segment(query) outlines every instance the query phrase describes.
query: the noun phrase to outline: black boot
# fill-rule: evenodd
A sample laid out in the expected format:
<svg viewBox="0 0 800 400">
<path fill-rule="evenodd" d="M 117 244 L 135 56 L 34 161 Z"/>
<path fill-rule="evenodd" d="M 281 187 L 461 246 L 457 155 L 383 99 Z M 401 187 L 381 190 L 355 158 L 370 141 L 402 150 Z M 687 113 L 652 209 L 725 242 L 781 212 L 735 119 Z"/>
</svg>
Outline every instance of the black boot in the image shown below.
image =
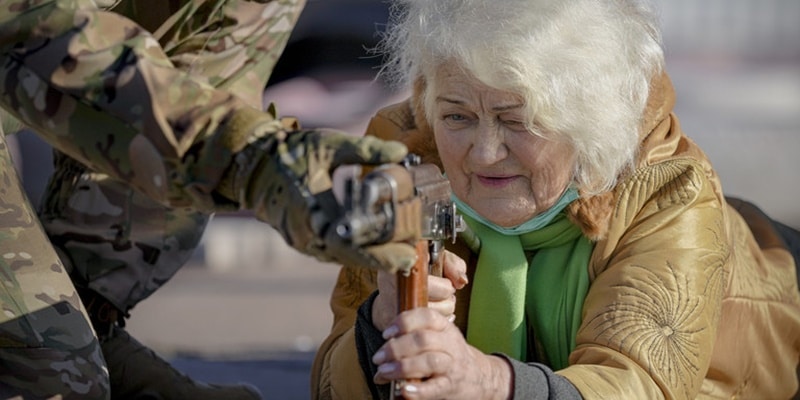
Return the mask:
<svg viewBox="0 0 800 400">
<path fill-rule="evenodd" d="M 185 400 L 196 399 L 201 400 L 258 400 L 262 398 L 257 389 L 246 385 L 236 385 L 224 386 L 197 382 L 173 368 L 170 364 L 133 338 L 123 328 L 115 327 L 110 337 L 100 343 L 109 370 L 112 399 Z"/>
</svg>

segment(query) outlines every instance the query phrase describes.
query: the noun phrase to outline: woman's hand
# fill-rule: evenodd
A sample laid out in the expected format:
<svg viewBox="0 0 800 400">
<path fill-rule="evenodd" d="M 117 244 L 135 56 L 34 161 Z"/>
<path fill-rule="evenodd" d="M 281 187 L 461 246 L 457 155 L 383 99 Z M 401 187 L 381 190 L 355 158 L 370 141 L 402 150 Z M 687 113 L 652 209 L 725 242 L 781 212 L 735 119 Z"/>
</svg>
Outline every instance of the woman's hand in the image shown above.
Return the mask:
<svg viewBox="0 0 800 400">
<path fill-rule="evenodd" d="M 388 340 L 375 354 L 372 360 L 379 368 L 373 379 L 376 384 L 384 384 L 394 380 L 405 379 L 423 379 L 419 382 L 406 383 L 401 390 L 405 399 L 463 399 L 468 398 L 491 399 L 508 399 L 511 392 L 511 367 L 506 361 L 499 357 L 488 355 L 469 345 L 458 328 L 438 311 L 427 308 L 418 308 L 401 313 L 383 332 L 384 338 Z"/>
<path fill-rule="evenodd" d="M 463 260 L 453 253 L 445 250 L 443 266 L 443 277 L 429 276 L 428 281 L 428 308 L 433 309 L 447 318 L 453 319 L 455 308 L 455 291 L 462 288 L 469 282 L 466 273 L 466 264 Z M 373 325 L 382 332 L 386 329 L 397 314 L 397 302 L 396 275 L 379 270 L 378 275 L 378 295 L 373 303 L 372 314 Z"/>
</svg>

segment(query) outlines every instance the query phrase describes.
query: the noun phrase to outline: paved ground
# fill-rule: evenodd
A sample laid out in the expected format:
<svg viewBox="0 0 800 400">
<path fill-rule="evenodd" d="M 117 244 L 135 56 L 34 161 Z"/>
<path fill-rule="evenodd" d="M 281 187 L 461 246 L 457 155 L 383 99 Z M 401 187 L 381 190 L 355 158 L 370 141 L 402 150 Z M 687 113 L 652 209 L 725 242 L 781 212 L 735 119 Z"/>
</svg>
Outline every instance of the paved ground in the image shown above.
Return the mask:
<svg viewBox="0 0 800 400">
<path fill-rule="evenodd" d="M 175 367 L 194 378 L 210 382 L 223 383 L 238 383 L 245 382 L 259 389 L 263 395 L 265 399 L 278 400 L 300 400 L 310 398 L 308 387 L 308 374 L 313 358 L 313 353 L 307 352 L 287 353 L 274 354 L 251 360 L 210 360 L 206 358 L 188 357 L 184 356 L 173 358 L 172 362 Z"/>
</svg>

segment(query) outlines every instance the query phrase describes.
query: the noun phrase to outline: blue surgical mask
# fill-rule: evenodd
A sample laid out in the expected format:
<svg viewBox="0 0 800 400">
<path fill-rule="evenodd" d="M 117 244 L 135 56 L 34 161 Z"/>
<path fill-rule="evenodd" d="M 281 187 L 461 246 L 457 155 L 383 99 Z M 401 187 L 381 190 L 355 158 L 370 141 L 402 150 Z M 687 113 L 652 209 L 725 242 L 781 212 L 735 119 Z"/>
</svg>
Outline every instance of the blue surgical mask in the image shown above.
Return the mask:
<svg viewBox="0 0 800 400">
<path fill-rule="evenodd" d="M 456 204 L 458 211 L 476 220 L 502 234 L 511 236 L 523 234 L 537 230 L 549 224 L 555 216 L 573 201 L 579 198 L 578 190 L 571 186 L 569 186 L 555 204 L 546 211 L 519 225 L 510 228 L 502 227 L 489 221 L 479 214 L 465 203 L 452 194 L 451 198 Z"/>
</svg>

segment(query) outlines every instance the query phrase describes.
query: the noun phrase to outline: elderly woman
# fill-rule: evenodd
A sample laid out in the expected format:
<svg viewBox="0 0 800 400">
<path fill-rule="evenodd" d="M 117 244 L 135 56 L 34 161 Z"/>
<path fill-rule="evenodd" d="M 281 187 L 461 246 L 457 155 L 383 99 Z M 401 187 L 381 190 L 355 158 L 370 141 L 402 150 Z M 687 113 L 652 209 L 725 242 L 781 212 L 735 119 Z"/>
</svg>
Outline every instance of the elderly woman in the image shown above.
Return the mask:
<svg viewBox="0 0 800 400">
<path fill-rule="evenodd" d="M 333 329 L 317 355 L 312 381 L 314 398 L 387 398 L 390 380 L 419 379 L 402 387 L 404 398 L 523 399 L 790 398 L 797 390 L 796 369 L 800 352 L 800 304 L 793 256 L 786 244 L 795 231 L 768 218 L 750 204 L 724 198 L 717 175 L 703 152 L 683 133 L 673 112 L 674 92 L 664 70 L 659 31 L 648 9 L 634 0 L 503 0 L 402 0 L 385 42 L 395 79 L 414 85 L 410 100 L 383 110 L 371 122 L 368 134 L 403 141 L 425 161 L 440 164 L 451 182 L 455 201 L 477 240 L 461 240 L 449 248 L 443 277 L 429 277 L 430 307 L 397 313 L 393 276 L 350 265 L 343 268 L 332 296 Z"/>
</svg>

